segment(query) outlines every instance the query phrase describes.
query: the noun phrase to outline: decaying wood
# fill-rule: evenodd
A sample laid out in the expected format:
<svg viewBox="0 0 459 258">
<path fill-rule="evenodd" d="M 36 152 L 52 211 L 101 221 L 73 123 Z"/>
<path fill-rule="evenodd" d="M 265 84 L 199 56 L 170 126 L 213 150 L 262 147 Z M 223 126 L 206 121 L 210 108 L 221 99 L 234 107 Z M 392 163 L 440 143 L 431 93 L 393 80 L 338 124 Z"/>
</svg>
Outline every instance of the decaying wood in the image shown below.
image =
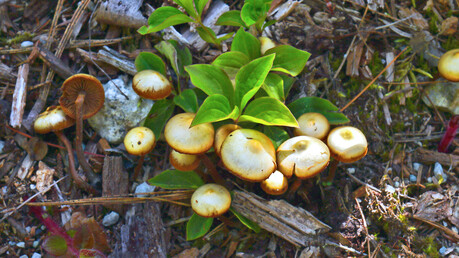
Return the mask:
<svg viewBox="0 0 459 258">
<path fill-rule="evenodd" d="M 52 69 L 55 73 L 61 77 L 61 78 L 66 79 L 76 73 L 61 60 L 55 56 L 52 52 L 45 48 L 40 44 L 37 45 L 37 46 L 40 59 L 43 60 L 46 65 Z"/>
<path fill-rule="evenodd" d="M 107 155 L 105 156 L 102 174 L 103 178 L 102 192 L 103 196 L 115 196 L 124 195 L 128 193 L 128 184 L 129 186 L 128 174 L 125 170 L 123 164 L 122 157 L 118 156 Z M 124 205 L 112 204 L 106 204 L 104 206 L 117 212 L 123 214 L 124 209 Z"/>
<path fill-rule="evenodd" d="M 95 14 L 95 18 L 98 22 L 123 27 L 128 27 L 132 28 L 137 29 L 144 25 L 147 25 L 147 20 L 142 14 L 139 9 L 142 4 L 143 0 L 109 0 L 101 3 Z"/>
<path fill-rule="evenodd" d="M 307 211 L 301 208 L 295 207 L 283 200 L 272 200 L 268 201 L 254 194 L 243 191 L 234 190 L 233 193 L 232 207 L 238 212 L 257 223 L 262 228 L 280 237 L 297 246 L 305 246 L 317 244 L 325 240 L 318 236 L 327 232 L 332 228 L 317 219 Z"/>
<path fill-rule="evenodd" d="M 102 61 L 115 67 L 133 76 L 137 73 L 137 71 L 134 62 L 130 60 L 116 51 L 109 48 L 110 47 L 104 46 L 103 49 L 99 50 L 97 54 L 98 60 Z"/>
<path fill-rule="evenodd" d="M 278 21 L 282 20 L 290 14 L 295 8 L 298 4 L 302 2 L 301 0 L 287 0 L 287 1 L 274 9 L 269 15 L 274 19 Z"/>
<path fill-rule="evenodd" d="M 16 77 L 12 74 L 13 70 L 14 69 L 6 65 L 1 62 L 0 63 L 0 79 L 6 80 L 10 82 L 12 82 L 14 81 Z"/>
<path fill-rule="evenodd" d="M 27 85 L 29 70 L 29 64 L 27 63 L 20 66 L 18 70 L 18 74 L 14 91 L 12 103 L 12 107 L 10 117 L 10 125 L 14 128 L 18 128 L 21 126 L 23 117 L 24 110 L 27 91 Z"/>
<path fill-rule="evenodd" d="M 32 168 L 36 161 L 33 160 L 29 154 L 27 154 L 27 155 L 23 160 L 17 174 L 17 177 L 22 180 L 24 180 L 27 176 L 29 173 L 30 168 Z"/>
<path fill-rule="evenodd" d="M 433 163 L 438 162 L 442 165 L 455 168 L 459 167 L 459 157 L 458 155 L 436 152 L 438 151 L 433 151 L 422 148 L 418 148 L 413 154 L 413 161 L 429 165 L 435 164 Z"/>
</svg>

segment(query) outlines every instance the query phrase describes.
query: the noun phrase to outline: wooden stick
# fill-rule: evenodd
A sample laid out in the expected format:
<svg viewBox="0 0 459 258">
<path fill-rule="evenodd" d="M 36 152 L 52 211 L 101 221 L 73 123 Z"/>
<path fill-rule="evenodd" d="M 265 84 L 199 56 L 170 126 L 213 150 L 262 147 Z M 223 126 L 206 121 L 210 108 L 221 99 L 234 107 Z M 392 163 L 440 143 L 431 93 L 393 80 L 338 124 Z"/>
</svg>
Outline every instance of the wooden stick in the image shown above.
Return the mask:
<svg viewBox="0 0 459 258">
<path fill-rule="evenodd" d="M 18 72 L 15 89 L 14 91 L 12 103 L 12 108 L 10 116 L 10 125 L 14 128 L 19 128 L 22 123 L 25 104 L 26 97 L 27 93 L 27 85 L 29 70 L 29 64 L 27 63 L 20 66 Z"/>
</svg>

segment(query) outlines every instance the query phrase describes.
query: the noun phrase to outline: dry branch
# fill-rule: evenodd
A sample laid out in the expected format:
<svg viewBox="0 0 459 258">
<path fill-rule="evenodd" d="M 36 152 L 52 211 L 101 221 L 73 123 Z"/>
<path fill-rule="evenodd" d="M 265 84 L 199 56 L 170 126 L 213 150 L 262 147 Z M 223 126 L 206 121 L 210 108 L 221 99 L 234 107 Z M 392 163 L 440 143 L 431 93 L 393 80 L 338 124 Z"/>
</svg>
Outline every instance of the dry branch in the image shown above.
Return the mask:
<svg viewBox="0 0 459 258">
<path fill-rule="evenodd" d="M 14 94 L 13 95 L 12 108 L 10 116 L 10 125 L 14 128 L 18 128 L 21 126 L 23 117 L 24 110 L 27 91 L 27 83 L 29 71 L 29 64 L 27 63 L 20 66 L 18 72 Z"/>
</svg>

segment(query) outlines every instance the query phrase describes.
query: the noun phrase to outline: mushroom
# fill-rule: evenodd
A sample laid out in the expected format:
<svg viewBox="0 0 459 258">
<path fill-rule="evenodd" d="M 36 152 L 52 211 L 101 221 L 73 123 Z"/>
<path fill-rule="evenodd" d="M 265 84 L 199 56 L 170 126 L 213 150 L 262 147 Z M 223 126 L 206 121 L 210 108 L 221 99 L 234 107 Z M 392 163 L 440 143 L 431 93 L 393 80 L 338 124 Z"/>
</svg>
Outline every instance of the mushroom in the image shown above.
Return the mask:
<svg viewBox="0 0 459 258">
<path fill-rule="evenodd" d="M 261 45 L 260 50 L 262 55 L 264 55 L 265 52 L 270 49 L 276 47 L 276 43 L 275 45 L 274 41 L 267 37 L 259 37 L 259 40 Z"/>
<path fill-rule="evenodd" d="M 223 186 L 218 184 L 211 183 L 203 185 L 196 189 L 191 198 L 191 206 L 194 212 L 200 216 L 208 218 L 214 218 L 219 216 L 223 214 L 228 211 L 231 205 L 231 196 L 229 191 Z"/>
<path fill-rule="evenodd" d="M 276 160 L 274 147 L 270 139 L 264 133 L 251 129 L 239 129 L 230 133 L 223 142 L 221 149 L 221 158 L 224 165 L 230 172 L 241 179 L 253 182 L 261 182 L 270 176 L 276 169 Z"/>
<path fill-rule="evenodd" d="M 286 177 L 278 170 L 277 170 L 271 174 L 268 178 L 262 181 L 260 185 L 263 191 L 264 191 L 268 194 L 273 195 L 281 195 L 285 193 L 287 191 L 288 187 L 288 182 Z"/>
<path fill-rule="evenodd" d="M 88 162 L 85 159 L 82 146 L 83 130 L 83 120 L 93 116 L 101 109 L 104 104 L 105 97 L 104 88 L 98 79 L 88 74 L 75 74 L 64 81 L 62 88 L 62 95 L 59 100 L 60 105 L 65 114 L 76 120 L 76 126 L 75 149 L 79 162 L 86 174 L 93 183 L 98 179 Z"/>
<path fill-rule="evenodd" d="M 327 140 L 327 144 L 330 149 L 331 154 L 333 158 L 339 161 L 346 163 L 351 163 L 356 161 L 362 158 L 366 155 L 368 148 L 368 144 L 365 135 L 358 129 L 354 127 L 350 126 L 342 126 L 333 129 L 329 134 Z"/>
<path fill-rule="evenodd" d="M 438 68 L 439 73 L 446 79 L 453 82 L 459 82 L 459 49 L 454 49 L 449 51 L 442 55 L 439 61 Z M 446 131 L 441 140 L 438 147 L 438 152 L 446 152 L 449 146 L 453 140 L 456 134 L 459 127 L 459 114 L 453 114 L 447 126 Z M 457 99 L 457 93 L 456 96 Z"/>
<path fill-rule="evenodd" d="M 291 177 L 293 173 L 297 178 L 302 179 L 311 178 L 325 169 L 329 163 L 330 157 L 330 152 L 328 147 L 320 140 L 316 138 L 308 136 L 297 136 L 283 142 L 277 149 L 277 156 L 278 170 L 283 173 L 287 177 Z"/>
<path fill-rule="evenodd" d="M 97 193 L 97 191 L 79 176 L 75 169 L 75 164 L 73 152 L 71 144 L 67 137 L 63 134 L 62 130 L 71 126 L 75 124 L 75 120 L 66 115 L 60 106 L 52 106 L 47 108 L 47 110 L 38 116 L 34 123 L 34 128 L 35 132 L 41 134 L 45 134 L 53 131 L 64 144 L 66 148 L 68 153 L 69 165 L 69 170 L 71 175 L 77 186 L 89 192 L 93 193 Z"/>
<path fill-rule="evenodd" d="M 163 99 L 169 96 L 172 90 L 172 86 L 168 79 L 159 72 L 152 70 L 142 70 L 135 75 L 133 79 L 132 85 L 133 89 L 137 94 L 143 98 L 155 100 Z"/>
<path fill-rule="evenodd" d="M 134 170 L 133 180 L 136 180 L 143 164 L 144 158 L 146 154 L 150 152 L 154 148 L 156 143 L 156 139 L 154 134 L 152 130 L 146 127 L 137 127 L 130 130 L 125 136 L 124 140 L 124 144 L 126 149 L 129 154 L 134 155 L 141 156 Z"/>
<path fill-rule="evenodd" d="M 220 151 L 223 142 L 230 133 L 237 129 L 240 129 L 241 127 L 237 125 L 233 124 L 227 124 L 218 128 L 215 133 L 214 148 L 216 153 L 220 158 L 221 156 Z"/>
<path fill-rule="evenodd" d="M 191 127 L 191 124 L 195 116 L 195 113 L 181 113 L 172 117 L 166 124 L 164 131 L 165 138 L 170 147 L 183 154 L 187 154 L 198 155 L 200 160 L 202 160 L 208 170 L 214 181 L 220 184 L 224 184 L 225 182 L 223 178 L 218 173 L 213 163 L 205 154 L 212 146 L 214 141 L 214 129 L 211 123 L 204 123 Z"/>
<path fill-rule="evenodd" d="M 294 128 L 294 135 L 298 136 L 302 135 L 314 137 L 322 140 L 326 137 L 328 133 L 330 128 L 330 124 L 325 116 L 319 113 L 309 112 L 311 113 L 306 113 L 301 115 L 297 120 L 300 128 Z"/>
<path fill-rule="evenodd" d="M 194 170 L 198 167 L 200 163 L 200 159 L 197 155 L 189 154 L 185 154 L 172 150 L 169 156 L 169 160 L 172 166 L 179 170 L 184 171 L 190 171 Z"/>
</svg>

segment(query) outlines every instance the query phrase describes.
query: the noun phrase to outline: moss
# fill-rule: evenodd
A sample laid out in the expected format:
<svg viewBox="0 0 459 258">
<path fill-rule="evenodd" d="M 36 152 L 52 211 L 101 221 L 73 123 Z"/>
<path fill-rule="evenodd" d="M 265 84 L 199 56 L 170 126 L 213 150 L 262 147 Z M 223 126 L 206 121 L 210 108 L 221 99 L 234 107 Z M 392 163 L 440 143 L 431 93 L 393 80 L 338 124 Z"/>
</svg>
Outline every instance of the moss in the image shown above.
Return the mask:
<svg viewBox="0 0 459 258">
<path fill-rule="evenodd" d="M 433 258 L 440 257 L 440 255 L 438 245 L 438 243 L 436 242 L 434 237 L 418 237 L 414 239 L 414 243 L 416 243 L 412 246 L 417 246 L 419 250 L 413 250 L 420 253 L 421 251 L 425 253 L 427 257 L 435 257 Z"/>
<path fill-rule="evenodd" d="M 373 57 L 369 66 L 370 69 L 373 75 L 375 75 L 381 72 L 384 68 L 384 66 L 382 62 L 381 58 L 379 54 L 379 52 L 375 51 L 373 55 Z"/>
<path fill-rule="evenodd" d="M 13 45 L 21 43 L 24 41 L 31 40 L 35 35 L 35 34 L 25 31 L 20 31 L 14 38 L 8 39 L 4 38 L 0 38 L 0 43 L 9 45 Z"/>
<path fill-rule="evenodd" d="M 447 40 L 442 43 L 442 47 L 447 50 L 449 50 L 459 48 L 459 39 L 454 35 L 450 35 L 447 39 Z"/>
</svg>

